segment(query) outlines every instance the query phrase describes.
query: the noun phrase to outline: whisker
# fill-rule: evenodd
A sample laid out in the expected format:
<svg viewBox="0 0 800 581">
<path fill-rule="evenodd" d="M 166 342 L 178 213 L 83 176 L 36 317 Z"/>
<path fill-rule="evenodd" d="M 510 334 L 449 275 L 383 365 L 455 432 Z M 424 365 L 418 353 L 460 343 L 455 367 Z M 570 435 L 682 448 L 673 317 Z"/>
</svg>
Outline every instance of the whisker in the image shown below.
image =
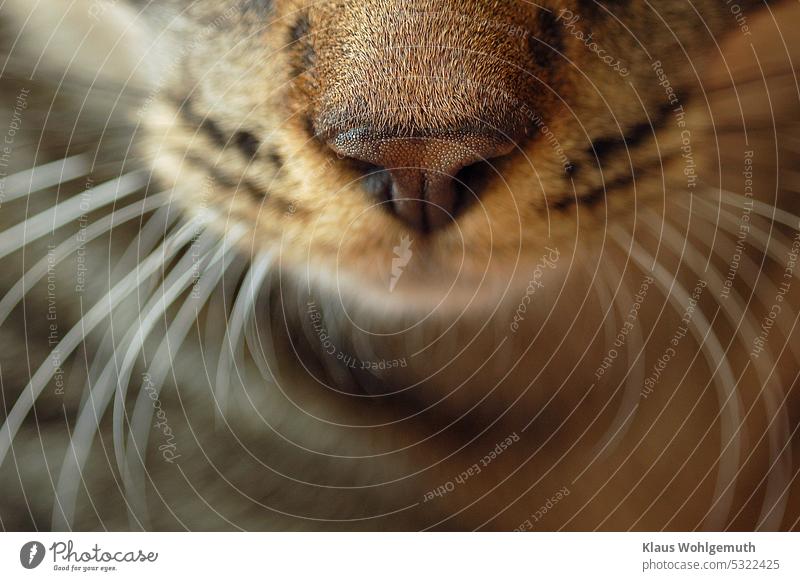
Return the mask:
<svg viewBox="0 0 800 581">
<path fill-rule="evenodd" d="M 274 262 L 274 253 L 268 252 L 258 257 L 247 274 L 237 296 L 227 327 L 218 365 L 214 395 L 218 414 L 224 415 L 227 409 L 229 397 L 231 375 L 235 368 L 237 379 L 244 384 L 241 374 L 241 340 L 243 329 L 249 313 L 253 310 L 256 299 L 266 276 Z"/>
<path fill-rule="evenodd" d="M 786 505 L 787 499 L 782 497 L 780 489 L 787 474 L 791 470 L 790 459 L 784 452 L 785 444 L 790 429 L 789 422 L 783 403 L 776 400 L 776 395 L 770 390 L 763 390 L 766 412 L 770 420 L 770 427 L 776 419 L 780 424 L 777 428 L 769 431 L 769 444 L 772 466 L 762 480 L 769 478 L 761 515 L 759 519 L 761 528 L 770 529 L 777 525 Z M 763 252 L 772 260 L 778 263 L 789 255 L 790 249 L 774 236 L 772 237 L 751 220 L 747 245 Z M 750 278 L 745 282 L 754 290 L 758 281 L 766 287 L 758 301 L 768 309 L 767 297 L 775 297 L 778 289 L 769 278 L 761 276 L 763 267 L 755 264 L 745 253 L 741 253 L 738 275 L 743 273 Z M 727 208 L 719 208 L 713 201 L 700 199 L 705 203 L 699 205 L 698 210 L 707 214 L 709 223 L 722 218 L 723 225 L 730 226 L 732 236 L 739 227 L 737 217 Z M 787 316 L 777 318 L 775 324 L 785 337 L 791 337 L 795 325 L 790 328 L 788 323 L 795 320 L 794 311 L 789 304 L 784 304 L 783 310 Z M 800 344 L 787 340 L 787 344 L 796 359 L 800 359 Z M 768 499 L 778 496 L 767 514 Z M 783 463 L 775 468 L 782 455 Z M 768 517 L 772 525 L 764 526 Z M 772 514 L 779 505 L 781 512 Z M 761 443 L 764 437 L 763 433 L 757 442 Z M 795 277 L 800 279 L 800 273 L 794 272 Z M 758 242 L 758 246 L 753 244 L 753 238 Z M 745 503 L 735 517 L 744 509 Z M 774 468 L 777 474 L 772 474 Z"/>
<path fill-rule="evenodd" d="M 116 395 L 113 423 L 114 431 L 114 445 L 118 465 L 122 465 L 123 453 L 120 445 L 122 413 L 117 411 L 117 403 L 124 399 L 133 365 L 143 347 L 145 339 L 163 314 L 189 286 L 195 273 L 192 269 L 181 269 L 177 267 L 171 271 L 167 279 L 151 297 L 143 310 L 144 318 L 127 332 L 120 345 L 126 352 L 120 366 L 117 361 L 116 352 L 91 390 L 89 399 L 80 412 L 73 433 L 59 476 L 56 495 L 58 509 L 53 512 L 53 528 L 60 529 L 69 527 L 73 521 L 82 471 L 91 450 L 93 440 L 112 397 Z M 163 261 L 158 266 L 162 266 L 167 262 Z M 191 256 L 187 254 L 184 259 Z"/>
<path fill-rule="evenodd" d="M 641 387 L 645 380 L 645 372 L 644 343 L 638 319 L 628 334 L 627 348 L 628 352 L 627 369 L 625 376 L 609 397 L 615 397 L 624 382 L 625 386 L 622 399 L 617 412 L 606 431 L 606 437 L 600 439 L 595 446 L 598 455 L 608 456 L 619 445 L 630 426 L 639 403 Z M 626 285 L 618 282 L 616 292 L 611 281 L 623 281 L 623 277 L 615 267 L 613 261 L 609 260 L 604 264 L 604 268 L 599 270 L 601 278 L 599 285 L 608 285 L 607 291 L 602 293 L 608 309 L 616 308 L 621 320 L 625 320 L 628 314 L 624 309 L 624 305 L 634 305 L 634 299 Z M 607 344 L 612 346 L 616 332 L 616 325 L 613 326 L 611 340 L 607 339 Z M 613 323 L 614 319 L 613 315 L 607 318 Z M 616 293 L 609 297 L 610 292 Z"/>
<path fill-rule="evenodd" d="M 782 234 L 776 231 L 765 232 L 755 221 L 751 220 L 749 226 L 752 242 L 748 242 L 748 245 L 757 250 L 766 254 L 769 258 L 778 263 L 789 253 L 789 247 L 784 244 L 781 240 Z M 725 219 L 727 224 L 734 228 L 734 231 L 739 228 L 738 219 L 735 215 L 725 208 L 720 206 L 714 201 L 699 196 L 694 198 L 707 206 L 706 211 L 713 214 L 708 219 L 715 223 L 717 216 Z M 795 271 L 794 276 L 800 279 L 800 272 Z M 680 205 L 687 207 L 681 202 L 676 202 Z M 758 245 L 752 243 L 757 241 Z M 741 206 L 734 206 L 737 207 L 741 209 Z M 700 210 L 703 211 L 701 206 Z"/>
<path fill-rule="evenodd" d="M 148 197 L 120 209 L 87 226 L 83 238 L 73 237 L 60 244 L 47 256 L 43 258 L 27 271 L 7 292 L 0 301 L 0 326 L 26 293 L 26 289 L 30 289 L 46 275 L 49 268 L 58 264 L 84 245 L 108 232 L 115 227 L 151 211 L 164 205 L 169 201 L 171 192 L 162 192 Z"/>
<path fill-rule="evenodd" d="M 71 181 L 88 174 L 91 169 L 91 157 L 85 153 L 37 166 L 0 179 L 0 201 L 4 203 L 10 202 L 25 196 L 33 194 L 54 186 Z"/>
<path fill-rule="evenodd" d="M 59 353 L 62 359 L 66 359 L 84 339 L 87 333 L 103 321 L 120 302 L 137 288 L 139 278 L 150 276 L 163 266 L 165 261 L 179 252 L 193 236 L 195 223 L 189 222 L 165 239 L 158 249 L 141 262 L 137 269 L 127 275 L 118 283 L 79 320 L 61 340 L 53 351 Z M 40 366 L 14 404 L 0 429 L 0 466 L 3 464 L 15 437 L 28 414 L 44 388 L 56 372 L 49 360 Z"/>
<path fill-rule="evenodd" d="M 0 260 L 30 243 L 78 218 L 83 215 L 142 190 L 146 186 L 149 172 L 136 171 L 90 189 L 80 195 L 76 195 L 41 212 L 3 231 L 0 235 Z M 88 201 L 85 194 L 90 194 Z"/>
<path fill-rule="evenodd" d="M 745 196 L 725 190 L 716 189 L 720 195 L 720 200 L 729 205 L 740 208 L 752 201 L 754 211 L 763 217 L 776 221 L 795 230 L 800 229 L 800 217 L 790 212 L 763 202 L 759 200 L 748 200 Z"/>
<path fill-rule="evenodd" d="M 713 372 L 710 381 L 716 383 L 720 410 L 716 416 L 721 419 L 721 439 L 727 444 L 720 455 L 718 475 L 714 495 L 714 513 L 709 519 L 711 528 L 718 528 L 730 511 L 733 500 L 732 490 L 725 484 L 736 479 L 741 440 L 738 428 L 741 416 L 736 390 L 737 383 L 724 351 L 710 323 L 698 308 L 694 313 L 690 330 L 697 341 Z M 656 282 L 662 287 L 673 307 L 679 312 L 689 303 L 690 295 L 677 280 L 677 275 L 673 275 L 659 263 L 640 245 L 634 241 L 627 241 L 624 231 L 618 227 L 609 229 L 609 236 L 623 249 L 629 248 L 631 257 L 642 271 L 651 273 Z M 652 468 L 636 482 L 603 521 L 607 520 L 633 492 Z M 654 459 L 653 466 L 657 462 L 681 431 L 688 420 L 689 415 L 676 429 L 675 433 L 658 458 Z M 675 471 L 675 479 L 692 455 L 688 455 L 682 466 Z M 689 372 L 689 367 L 681 380 L 681 384 Z M 692 412 L 701 400 L 699 395 Z M 709 388 L 707 384 L 703 391 Z M 711 430 L 713 423 L 707 431 Z"/>
<path fill-rule="evenodd" d="M 248 351 L 257 367 L 263 380 L 272 385 L 277 381 L 276 377 L 277 367 L 274 373 L 270 364 L 277 366 L 278 358 L 273 339 L 270 290 L 271 282 L 271 271 L 262 285 L 267 291 L 261 294 L 264 298 L 264 303 L 259 305 L 259 314 L 263 315 L 259 318 L 255 313 L 247 318 L 247 322 L 245 326 L 245 338 Z M 219 345 L 225 345 L 220 340 Z"/>
<path fill-rule="evenodd" d="M 125 466 L 120 466 L 132 510 L 139 514 L 137 519 L 146 524 L 144 528 L 149 528 L 149 518 L 144 491 L 145 457 L 149 439 L 150 427 L 155 410 L 152 402 L 159 397 L 175 356 L 179 350 L 192 326 L 197 323 L 199 312 L 207 303 L 212 293 L 219 284 L 228 266 L 225 261 L 226 254 L 232 250 L 230 245 L 235 244 L 244 234 L 244 229 L 236 229 L 228 234 L 232 240 L 223 240 L 196 283 L 193 290 L 171 323 L 147 372 L 148 388 L 139 391 L 130 423 L 128 444 L 124 446 L 126 454 Z M 115 446 L 122 445 L 121 438 L 115 434 Z"/>
<path fill-rule="evenodd" d="M 731 336 L 726 352 L 730 349 L 731 345 L 737 340 L 746 351 L 757 337 L 757 323 L 752 312 L 737 294 L 733 293 L 725 300 L 716 302 L 722 309 L 731 326 L 737 330 Z M 774 397 L 772 388 L 776 388 L 772 373 L 775 363 L 766 350 L 764 356 L 754 360 L 753 364 L 761 386 L 758 396 L 753 402 L 742 419 L 740 426 L 749 418 L 758 401 L 763 398 L 768 417 L 775 418 L 781 413 L 786 414 Z M 707 276 L 712 284 L 719 289 L 724 288 L 722 277 L 716 269 L 712 268 L 705 269 L 705 262 L 700 254 L 692 252 L 681 255 L 687 265 L 697 277 Z M 786 430 L 781 430 L 779 426 L 770 431 L 770 458 L 775 458 L 776 450 L 780 449 L 788 436 L 788 415 L 785 419 Z M 678 241 L 685 237 L 665 220 L 663 224 L 664 234 L 662 238 L 675 252 L 679 252 Z M 770 474 L 770 479 L 768 487 L 770 499 L 774 498 L 776 491 L 782 490 L 787 476 L 781 469 Z M 651 210 L 644 210 L 640 215 L 643 223 L 655 234 L 663 221 Z M 753 445 L 748 456 L 739 465 L 738 477 L 757 448 Z M 701 482 L 710 474 L 710 467 L 705 475 L 697 479 Z M 713 504 L 702 518 L 705 519 L 713 509 Z M 775 515 L 781 519 L 782 513 Z M 734 521 L 738 513 L 730 521 Z M 788 468 L 784 462 L 783 468 Z"/>
<path fill-rule="evenodd" d="M 215 379 L 217 372 L 217 365 L 221 351 L 224 347 L 224 336 L 228 323 L 230 313 L 243 277 L 251 262 L 246 256 L 235 256 L 226 267 L 222 280 L 208 302 L 205 311 L 205 318 L 202 338 L 198 329 L 198 337 L 199 353 L 202 360 L 203 368 L 208 386 L 213 385 L 212 375 Z"/>
<path fill-rule="evenodd" d="M 190 250 L 184 254 L 174 266 L 170 267 L 169 273 L 156 292 L 149 295 L 147 304 L 137 310 L 139 315 L 135 324 L 126 334 L 120 343 L 121 348 L 129 350 L 122 364 L 122 372 L 117 367 L 117 349 L 114 350 L 113 357 L 108 361 L 101 377 L 106 376 L 109 386 L 114 379 L 111 375 L 112 366 L 116 376 L 116 382 L 119 388 L 116 392 L 114 404 L 114 439 L 118 466 L 122 469 L 123 465 L 122 426 L 125 400 L 132 366 L 139 353 L 143 352 L 145 339 L 150 333 L 157 320 L 148 314 L 157 311 L 166 293 L 176 293 L 173 303 L 183 291 L 191 285 L 193 279 L 203 271 L 203 266 L 212 254 L 215 246 L 220 244 L 218 234 L 212 230 L 205 230 L 190 246 Z M 163 306 L 163 312 L 169 307 L 171 303 Z M 102 379 L 96 385 L 97 390 L 100 386 Z"/>
<path fill-rule="evenodd" d="M 28 83 L 33 82 L 49 88 L 54 91 L 95 92 L 109 95 L 107 98 L 116 100 L 118 98 L 139 102 L 144 98 L 148 97 L 151 91 L 144 87 L 135 85 L 129 82 L 115 82 L 112 78 L 102 76 L 101 72 L 97 73 L 92 77 L 87 76 L 73 67 L 68 71 L 39 67 L 35 74 L 31 75 L 28 62 L 20 60 L 14 61 L 13 55 L 0 55 L 0 59 L 4 58 L 19 70 L 7 69 L 2 73 L 2 78 L 13 81 Z"/>
<path fill-rule="evenodd" d="M 165 207 L 149 219 L 139 231 L 136 237 L 122 253 L 108 279 L 109 287 L 125 273 L 135 269 L 142 257 L 149 255 L 178 217 L 178 213 L 170 211 L 171 207 Z M 113 326 L 109 325 L 102 339 L 97 343 L 81 402 L 80 407 L 84 405 L 89 396 L 90 386 L 96 383 L 102 371 L 104 363 L 112 357 L 114 347 Z M 149 284 L 145 281 L 141 281 L 141 285 L 146 287 L 144 296 L 150 296 L 157 286 L 157 275 L 152 275 Z M 133 324 L 138 313 L 138 308 L 135 317 L 132 312 L 130 324 Z M 123 320 L 121 328 L 128 328 Z"/>
</svg>

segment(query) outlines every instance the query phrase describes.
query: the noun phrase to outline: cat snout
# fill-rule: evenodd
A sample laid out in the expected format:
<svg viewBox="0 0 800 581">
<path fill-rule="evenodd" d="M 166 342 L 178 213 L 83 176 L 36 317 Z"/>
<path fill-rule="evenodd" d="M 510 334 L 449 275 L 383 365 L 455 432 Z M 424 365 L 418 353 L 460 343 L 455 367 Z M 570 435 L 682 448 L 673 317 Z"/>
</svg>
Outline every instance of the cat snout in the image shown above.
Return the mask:
<svg viewBox="0 0 800 581">
<path fill-rule="evenodd" d="M 429 136 L 403 137 L 361 128 L 338 133 L 327 143 L 338 155 L 357 161 L 365 171 L 364 187 L 382 203 L 382 207 L 392 212 L 411 227 L 422 232 L 430 232 L 452 223 L 457 214 L 481 194 L 478 180 L 468 180 L 467 175 L 485 167 L 491 167 L 490 160 L 508 154 L 515 145 L 503 134 L 483 134 L 455 131 Z"/>
</svg>

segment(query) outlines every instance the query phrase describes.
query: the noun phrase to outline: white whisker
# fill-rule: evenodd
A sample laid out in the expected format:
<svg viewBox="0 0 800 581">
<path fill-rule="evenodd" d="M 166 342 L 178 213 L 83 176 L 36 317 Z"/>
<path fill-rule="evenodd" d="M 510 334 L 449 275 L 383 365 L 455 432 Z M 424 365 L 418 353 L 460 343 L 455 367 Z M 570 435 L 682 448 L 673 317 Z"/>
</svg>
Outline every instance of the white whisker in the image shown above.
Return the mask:
<svg viewBox="0 0 800 581">
<path fill-rule="evenodd" d="M 205 230 L 192 243 L 188 251 L 172 266 L 155 292 L 147 294 L 147 303 L 137 309 L 139 317 L 120 342 L 119 349 L 127 351 L 120 368 L 117 361 L 117 346 L 94 388 L 99 389 L 104 382 L 109 386 L 106 391 L 113 393 L 113 382 L 117 383 L 117 389 L 115 394 L 113 431 L 117 464 L 121 470 L 124 465 L 123 456 L 123 421 L 124 407 L 130 375 L 134 363 L 139 354 L 143 352 L 145 339 L 149 336 L 158 320 L 152 313 L 163 314 L 180 295 L 203 272 L 206 262 L 210 259 L 215 248 L 223 243 L 219 241 L 219 236 L 214 230 Z M 168 303 L 166 297 L 172 297 Z M 109 324 L 114 325 L 113 319 Z"/>
<path fill-rule="evenodd" d="M 231 237 L 222 241 L 204 269 L 191 292 L 168 327 L 167 333 L 159 346 L 147 372 L 148 387 L 139 391 L 130 421 L 129 436 L 125 445 L 122 441 L 122 421 L 114 423 L 114 441 L 117 457 L 126 456 L 125 464 L 119 466 L 125 485 L 126 495 L 129 500 L 129 506 L 137 521 L 142 522 L 146 529 L 150 527 L 144 491 L 144 478 L 145 458 L 152 419 L 155 413 L 154 400 L 159 398 L 165 380 L 172 367 L 173 362 L 190 329 L 197 321 L 198 316 L 222 278 L 226 268 L 225 256 L 243 235 L 243 230 L 237 229 L 227 234 Z M 127 384 L 128 378 L 122 378 Z"/>
<path fill-rule="evenodd" d="M 719 190 L 721 195 L 720 199 L 725 203 L 740 208 L 752 201 L 754 211 L 763 217 L 776 221 L 784 225 L 796 230 L 800 228 L 800 217 L 792 213 L 777 207 L 758 200 L 749 200 L 745 196 L 724 190 Z"/>
<path fill-rule="evenodd" d="M 138 267 L 136 271 L 130 273 L 118 283 L 79 320 L 61 340 L 53 352 L 58 353 L 61 360 L 66 359 L 84 339 L 87 333 L 98 325 L 120 304 L 122 300 L 136 289 L 141 278 L 149 276 L 161 268 L 166 259 L 178 253 L 192 237 L 195 224 L 190 222 L 168 237 L 162 244 L 159 249 L 147 257 Z M 2 465 L 17 433 L 36 400 L 56 372 L 56 366 L 52 364 L 52 356 L 37 369 L 15 403 L 0 429 L 0 465 Z"/>
<path fill-rule="evenodd" d="M 166 232 L 178 217 L 177 212 L 171 212 L 168 206 L 161 209 L 149 219 L 139 231 L 136 237 L 122 253 L 108 279 L 109 287 L 126 273 L 135 269 L 142 256 L 147 256 L 164 237 Z M 98 380 L 104 365 L 112 356 L 114 347 L 113 326 L 109 325 L 102 338 L 97 344 L 80 404 L 80 408 L 84 405 L 89 395 L 90 387 Z M 145 287 L 143 294 L 148 297 L 155 289 L 158 282 L 157 275 L 152 275 L 148 281 L 141 280 L 139 285 Z M 124 312 L 117 317 L 130 315 L 131 325 L 138 314 L 138 308 L 136 314 Z M 125 328 L 125 320 L 120 325 Z"/>
<path fill-rule="evenodd" d="M 227 410 L 232 372 L 235 368 L 237 379 L 243 383 L 241 375 L 241 362 L 242 348 L 241 339 L 244 326 L 248 316 L 252 311 L 257 297 L 262 288 L 264 280 L 274 261 L 274 254 L 268 252 L 258 257 L 247 274 L 238 294 L 228 323 L 217 369 L 216 384 L 214 390 L 217 414 L 224 415 Z"/>
<path fill-rule="evenodd" d="M 735 341 L 739 342 L 744 350 L 748 350 L 757 336 L 757 324 L 751 311 L 736 293 L 732 293 L 727 300 L 717 301 L 729 322 L 735 330 L 725 351 L 729 350 Z M 741 426 L 748 419 L 759 400 L 763 399 L 768 417 L 776 419 L 781 413 L 786 414 L 775 397 L 775 393 L 779 391 L 779 387 L 775 384 L 772 371 L 775 364 L 767 350 L 762 356 L 752 361 L 760 383 L 759 398 L 755 399 L 742 419 Z M 721 275 L 713 268 L 705 269 L 705 262 L 700 254 L 688 252 L 683 255 L 686 264 L 697 277 L 707 276 L 712 287 L 720 290 L 725 287 Z M 776 424 L 770 422 L 769 436 L 770 450 L 770 458 L 774 460 L 788 437 L 788 416 L 783 423 Z M 785 485 L 791 461 L 790 457 L 784 459 L 789 461 L 788 468 L 785 462 L 770 474 L 767 501 L 775 502 L 776 498 Z M 681 251 L 676 245 L 684 236 L 667 222 L 663 222 L 664 234 L 663 240 L 677 252 Z M 641 214 L 642 222 L 655 233 L 663 221 L 651 210 L 644 210 Z M 758 447 L 752 446 L 749 455 L 741 462 L 737 477 Z M 710 474 L 710 469 L 697 480 L 701 482 Z M 775 512 L 773 517 L 782 518 L 783 512 Z M 712 504 L 704 518 L 714 509 Z M 786 429 L 781 429 L 782 425 L 786 425 Z"/>
<path fill-rule="evenodd" d="M 721 439 L 726 444 L 720 455 L 718 473 L 714 496 L 714 509 L 707 523 L 709 527 L 717 529 L 722 527 L 730 511 L 733 501 L 733 488 L 728 485 L 737 478 L 741 445 L 741 437 L 739 430 L 741 423 L 740 403 L 736 393 L 737 383 L 722 346 L 710 323 L 698 308 L 694 313 L 690 330 L 699 345 L 712 371 L 712 378 L 708 381 L 716 384 L 720 410 L 717 415 L 720 419 Z M 653 277 L 667 295 L 670 303 L 680 312 L 689 304 L 690 295 L 677 280 L 677 275 L 673 275 L 659 263 L 642 247 L 632 239 L 629 246 L 624 233 L 618 226 L 609 230 L 610 237 L 623 249 L 630 248 L 630 254 L 635 263 L 645 272 L 651 272 Z M 672 440 L 664 447 L 664 451 L 679 434 L 688 419 L 688 415 L 680 426 L 676 427 Z M 634 491 L 641 479 L 619 503 L 615 509 Z M 700 395 L 694 407 L 699 404 Z M 690 459 L 688 455 L 684 465 Z"/>
<path fill-rule="evenodd" d="M 628 334 L 627 348 L 628 356 L 625 376 L 609 397 L 616 397 L 623 381 L 625 385 L 623 395 L 616 414 L 606 430 L 605 436 L 599 439 L 595 446 L 597 457 L 610 455 L 622 441 L 630 426 L 639 403 L 641 388 L 645 380 L 645 369 L 644 344 L 640 325 L 638 319 Z M 622 284 L 623 278 L 614 265 L 613 261 L 608 260 L 600 271 L 601 278 L 596 286 L 608 285 L 608 289 L 598 293 L 605 308 L 609 310 L 606 315 L 610 321 L 614 323 L 614 317 L 610 310 L 615 306 L 622 321 L 628 316 L 626 305 L 634 306 L 634 299 L 626 285 Z M 612 336 L 606 339 L 607 345 L 612 345 L 616 334 L 616 324 L 611 330 Z M 619 281 L 615 296 L 609 296 L 609 291 L 614 292 L 613 283 L 607 281 Z"/>
<path fill-rule="evenodd" d="M 245 328 L 245 337 L 247 348 L 263 380 L 269 384 L 273 384 L 277 381 L 276 377 L 278 356 L 276 352 L 273 337 L 270 295 L 271 271 L 265 279 L 261 286 L 267 291 L 260 294 L 264 302 L 259 304 L 259 311 L 247 317 Z M 271 365 L 276 367 L 274 372 Z M 224 343 L 220 342 L 224 349 Z M 262 315 L 259 320 L 258 314 Z"/>
<path fill-rule="evenodd" d="M 3 258 L 47 234 L 86 214 L 141 190 L 147 183 L 148 172 L 136 171 L 100 185 L 83 193 L 89 195 L 88 202 L 84 195 L 76 195 L 37 214 L 7 229 L 0 234 L 0 258 Z"/>
<path fill-rule="evenodd" d="M 115 227 L 164 205 L 169 201 L 169 191 L 161 194 L 154 195 L 118 210 L 87 226 L 83 238 L 74 237 L 62 243 L 54 249 L 51 254 L 43 258 L 25 273 L 9 290 L 0 301 L 0 325 L 4 322 L 15 306 L 21 301 L 27 290 L 31 288 L 45 276 L 52 265 L 58 264 L 72 254 L 83 245 L 110 231 Z"/>
<path fill-rule="evenodd" d="M 11 175 L 0 179 L 0 191 L 4 194 L 0 200 L 5 203 L 39 192 L 46 189 L 78 178 L 87 175 L 91 169 L 91 157 L 85 153 L 41 165 Z"/>
<path fill-rule="evenodd" d="M 60 529 L 70 526 L 74 517 L 75 507 L 82 471 L 91 450 L 93 440 L 112 397 L 116 394 L 114 414 L 114 444 L 118 466 L 123 465 L 121 404 L 124 400 L 133 366 L 143 347 L 146 338 L 164 313 L 190 285 L 195 272 L 190 268 L 179 268 L 186 265 L 183 259 L 192 258 L 189 252 L 170 273 L 167 279 L 152 296 L 143 310 L 144 318 L 127 332 L 119 346 L 126 351 L 120 365 L 117 361 L 116 349 L 112 360 L 108 362 L 96 384 L 92 387 L 88 400 L 81 410 L 59 476 L 56 494 L 58 508 L 53 515 L 53 528 Z M 200 259 L 204 260 L 208 254 L 204 253 Z"/>
</svg>

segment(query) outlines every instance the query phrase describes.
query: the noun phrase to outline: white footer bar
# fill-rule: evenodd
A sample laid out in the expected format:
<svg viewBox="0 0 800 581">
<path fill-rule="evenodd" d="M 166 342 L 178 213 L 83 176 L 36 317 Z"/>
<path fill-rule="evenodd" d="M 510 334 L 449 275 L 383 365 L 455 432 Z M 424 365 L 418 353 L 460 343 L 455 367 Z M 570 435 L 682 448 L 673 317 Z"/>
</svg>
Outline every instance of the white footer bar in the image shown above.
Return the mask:
<svg viewBox="0 0 800 581">
<path fill-rule="evenodd" d="M 484 533 L 376 534 L 342 533 L 8 533 L 0 534 L 0 579 L 27 579 L 48 578 L 163 579 L 194 574 L 207 578 L 239 579 L 255 574 L 264 579 L 387 580 L 432 579 L 481 580 L 522 579 L 607 578 L 622 579 L 800 579 L 800 533 L 667 533 Z"/>
</svg>

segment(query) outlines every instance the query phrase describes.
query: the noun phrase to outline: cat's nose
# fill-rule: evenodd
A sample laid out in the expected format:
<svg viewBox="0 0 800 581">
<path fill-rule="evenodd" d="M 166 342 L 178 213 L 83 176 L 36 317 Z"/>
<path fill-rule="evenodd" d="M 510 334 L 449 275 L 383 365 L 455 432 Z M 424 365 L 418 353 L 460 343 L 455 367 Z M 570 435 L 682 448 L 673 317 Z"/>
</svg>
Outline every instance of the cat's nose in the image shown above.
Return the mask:
<svg viewBox="0 0 800 581">
<path fill-rule="evenodd" d="M 330 147 L 340 155 L 368 164 L 367 186 L 380 200 L 389 202 L 383 207 L 391 208 L 397 216 L 416 229 L 426 232 L 442 227 L 452 222 L 456 214 L 477 192 L 459 185 L 459 172 L 472 165 L 509 153 L 513 148 L 513 142 L 498 135 L 454 132 L 434 137 L 393 137 L 375 133 L 367 129 L 356 129 L 337 134 L 329 142 Z"/>
</svg>

